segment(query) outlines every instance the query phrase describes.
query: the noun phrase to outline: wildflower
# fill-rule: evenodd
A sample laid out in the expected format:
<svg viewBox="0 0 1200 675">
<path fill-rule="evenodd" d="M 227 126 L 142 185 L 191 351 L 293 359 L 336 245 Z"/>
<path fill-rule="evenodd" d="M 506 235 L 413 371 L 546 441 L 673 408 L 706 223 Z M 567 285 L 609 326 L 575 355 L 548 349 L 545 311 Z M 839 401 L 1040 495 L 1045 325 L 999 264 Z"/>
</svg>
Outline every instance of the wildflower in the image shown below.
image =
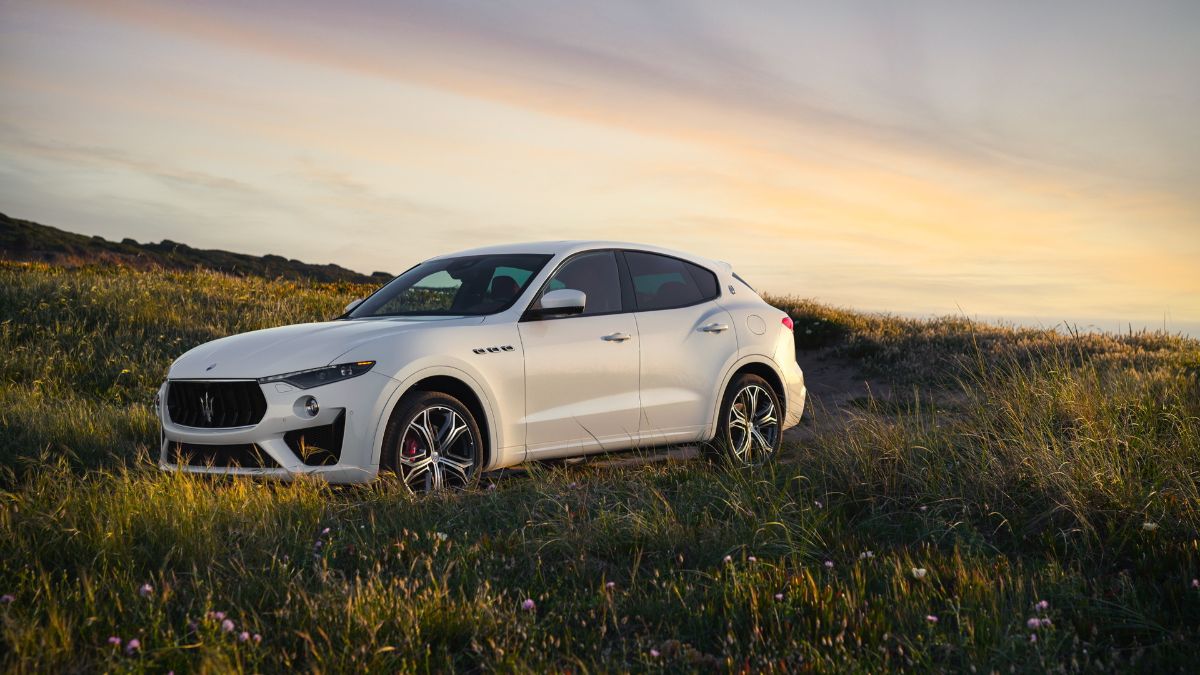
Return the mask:
<svg viewBox="0 0 1200 675">
<path fill-rule="evenodd" d="M 824 562 L 824 566 L 829 569 L 831 569 L 835 566 L 832 560 L 827 560 Z"/>
<path fill-rule="evenodd" d="M 928 507 L 929 506 L 923 505 L 919 507 L 919 510 L 923 512 L 927 511 Z"/>
<path fill-rule="evenodd" d="M 929 614 L 925 616 L 926 621 L 932 624 L 936 624 L 939 620 L 936 615 Z"/>
<path fill-rule="evenodd" d="M 261 643 L 262 639 L 261 635 L 257 633 L 253 634 L 252 639 L 255 643 Z"/>
<path fill-rule="evenodd" d="M 731 564 L 732 563 L 732 559 L 731 555 L 727 555 L 723 557 L 723 562 L 727 564 Z"/>
<path fill-rule="evenodd" d="M 138 639 L 134 638 L 134 639 L 129 640 L 125 647 L 126 654 L 132 654 L 140 650 L 141 645 Z"/>
<path fill-rule="evenodd" d="M 1040 619 L 1036 617 L 1032 617 L 1027 620 L 1027 627 L 1033 630 L 1035 630 L 1041 627 L 1042 623 Z"/>
<path fill-rule="evenodd" d="M 1194 589 L 1200 589 L 1200 579 L 1193 579 L 1190 586 Z M 12 602 L 12 596 L 3 596 L 9 600 L 5 600 L 0 597 L 0 601 L 7 602 Z"/>
<path fill-rule="evenodd" d="M 605 588 L 608 590 L 613 590 L 615 587 L 615 583 L 616 582 L 610 581 L 605 584 Z"/>
<path fill-rule="evenodd" d="M 574 489 L 578 487 L 578 483 L 576 482 L 571 482 L 568 487 L 571 489 Z"/>
<path fill-rule="evenodd" d="M 1048 618 L 1045 618 L 1041 619 L 1041 626 L 1044 628 L 1049 628 L 1053 625 L 1052 624 L 1051 620 Z"/>
<path fill-rule="evenodd" d="M 238 636 L 238 642 L 247 642 L 250 638 L 250 634 L 246 631 L 242 631 Z"/>
<path fill-rule="evenodd" d="M 1049 601 L 1041 600 L 1035 604 L 1035 608 L 1039 611 L 1044 611 L 1048 610 L 1049 606 Z"/>
<path fill-rule="evenodd" d="M 0 595 L 0 604 L 7 604 L 11 603 L 15 601 L 15 597 L 10 594 Z"/>
<path fill-rule="evenodd" d="M 148 583 L 144 583 L 138 590 L 139 595 L 144 598 L 149 598 L 153 593 L 153 586 Z"/>
<path fill-rule="evenodd" d="M 1030 633 L 1029 639 L 1031 643 L 1036 643 L 1037 641 L 1037 635 L 1036 633 L 1032 633 L 1031 635 Z"/>
<path fill-rule="evenodd" d="M 113 646 L 120 647 L 123 641 L 117 636 L 110 636 L 107 640 L 108 644 Z"/>
<path fill-rule="evenodd" d="M 782 601 L 784 597 L 783 593 L 775 593 L 774 597 L 776 601 Z"/>
<path fill-rule="evenodd" d="M 814 504 L 818 509 L 823 508 L 823 503 L 819 500 L 814 500 Z"/>
<path fill-rule="evenodd" d="M 753 563 L 757 561 L 757 558 L 754 556 L 752 555 L 748 557 L 748 561 Z"/>
<path fill-rule="evenodd" d="M 221 611 L 214 611 L 208 613 L 208 617 L 212 619 L 218 621 L 223 621 L 226 617 L 226 613 Z"/>
<path fill-rule="evenodd" d="M 434 537 L 440 541 L 448 541 L 449 535 L 443 532 L 435 532 Z"/>
<path fill-rule="evenodd" d="M 654 658 L 658 658 L 660 656 L 660 652 L 656 649 L 652 647 L 649 651 L 649 655 Z"/>
<path fill-rule="evenodd" d="M 927 570 L 924 568 L 912 568 L 911 572 L 913 577 L 916 579 L 923 579 L 927 574 Z"/>
<path fill-rule="evenodd" d="M 523 610 L 527 611 L 531 611 L 535 610 L 536 606 L 535 602 L 531 599 L 527 599 L 523 601 L 521 606 Z"/>
<path fill-rule="evenodd" d="M 487 487 L 487 490 L 491 491 L 496 489 L 497 487 L 495 483 L 489 483 Z"/>
<path fill-rule="evenodd" d="M 861 553 L 859 557 L 860 560 L 867 559 L 874 559 L 875 555 L 873 551 L 867 550 Z"/>
<path fill-rule="evenodd" d="M 320 540 L 317 540 L 314 544 L 314 548 L 316 549 L 320 549 L 324 546 L 324 542 Z"/>
<path fill-rule="evenodd" d="M 224 619 L 221 624 L 221 630 L 226 633 L 229 633 L 233 631 L 235 627 L 234 621 L 228 619 Z"/>
<path fill-rule="evenodd" d="M 1158 524 L 1150 521 L 1143 522 L 1142 529 L 1145 531 L 1154 531 L 1158 529 Z"/>
<path fill-rule="evenodd" d="M 328 535 L 332 532 L 330 527 L 326 527 L 319 533 L 323 536 Z"/>
</svg>

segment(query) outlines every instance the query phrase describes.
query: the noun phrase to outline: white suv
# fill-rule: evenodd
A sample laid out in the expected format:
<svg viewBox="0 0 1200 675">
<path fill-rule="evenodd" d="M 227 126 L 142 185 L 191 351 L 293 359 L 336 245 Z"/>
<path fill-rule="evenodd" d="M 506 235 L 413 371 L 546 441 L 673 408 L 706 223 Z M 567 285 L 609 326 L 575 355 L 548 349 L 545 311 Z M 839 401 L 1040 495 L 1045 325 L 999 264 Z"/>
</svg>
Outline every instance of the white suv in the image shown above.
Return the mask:
<svg viewBox="0 0 1200 675">
<path fill-rule="evenodd" d="M 768 460 L 779 449 L 783 430 L 798 423 L 806 395 L 802 372 L 796 363 L 791 319 L 766 303 L 724 263 L 647 246 L 605 242 L 551 242 L 485 248 L 434 258 L 411 268 L 333 321 L 286 326 L 227 337 L 198 346 L 176 360 L 158 394 L 163 469 L 286 477 L 312 473 L 333 482 L 361 482 L 391 470 L 415 491 L 469 486 L 481 472 L 524 462 L 659 445 L 701 442 L 739 464 Z"/>
</svg>

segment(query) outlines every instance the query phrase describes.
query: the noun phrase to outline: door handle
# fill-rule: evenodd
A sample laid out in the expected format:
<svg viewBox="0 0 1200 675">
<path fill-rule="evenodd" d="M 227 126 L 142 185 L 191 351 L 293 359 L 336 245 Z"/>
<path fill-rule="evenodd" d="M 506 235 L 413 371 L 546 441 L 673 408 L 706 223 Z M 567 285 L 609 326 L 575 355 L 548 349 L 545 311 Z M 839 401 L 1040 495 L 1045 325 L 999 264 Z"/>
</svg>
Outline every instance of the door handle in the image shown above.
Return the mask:
<svg viewBox="0 0 1200 675">
<path fill-rule="evenodd" d="M 612 334 L 606 335 L 602 337 L 603 340 L 613 342 L 623 342 L 632 338 L 628 333 L 617 332 Z"/>
<path fill-rule="evenodd" d="M 717 323 L 712 323 L 704 326 L 699 329 L 701 331 L 711 333 L 720 333 L 730 328 L 727 324 Z"/>
</svg>

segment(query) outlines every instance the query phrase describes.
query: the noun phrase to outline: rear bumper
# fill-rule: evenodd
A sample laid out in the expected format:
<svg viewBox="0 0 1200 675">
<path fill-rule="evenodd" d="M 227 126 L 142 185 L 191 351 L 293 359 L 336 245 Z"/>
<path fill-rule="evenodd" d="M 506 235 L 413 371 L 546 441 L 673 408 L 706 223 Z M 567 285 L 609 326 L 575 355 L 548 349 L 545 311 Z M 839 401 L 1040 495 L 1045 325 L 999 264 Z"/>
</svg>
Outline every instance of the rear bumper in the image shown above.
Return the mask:
<svg viewBox="0 0 1200 675">
<path fill-rule="evenodd" d="M 783 363 L 783 371 L 784 383 L 787 390 L 786 401 L 786 413 L 784 417 L 783 428 L 785 429 L 793 427 L 799 424 L 804 410 L 807 392 L 802 371 L 798 365 L 793 361 Z"/>
</svg>

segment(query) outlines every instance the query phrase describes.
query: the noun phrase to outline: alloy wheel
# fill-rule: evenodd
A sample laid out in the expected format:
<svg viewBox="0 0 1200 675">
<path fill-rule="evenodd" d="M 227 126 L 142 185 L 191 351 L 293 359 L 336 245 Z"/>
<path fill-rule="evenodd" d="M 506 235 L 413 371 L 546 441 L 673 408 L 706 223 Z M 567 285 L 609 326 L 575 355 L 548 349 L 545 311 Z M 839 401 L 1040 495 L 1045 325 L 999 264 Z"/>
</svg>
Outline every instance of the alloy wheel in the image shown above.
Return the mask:
<svg viewBox="0 0 1200 675">
<path fill-rule="evenodd" d="M 397 459 L 401 477 L 408 487 L 418 493 L 437 491 L 446 488 L 464 488 L 470 485 L 477 467 L 478 445 L 470 426 L 459 413 L 446 406 L 435 405 L 421 409 L 412 419 L 406 428 L 401 441 Z"/>
<path fill-rule="evenodd" d="M 738 391 L 730 406 L 727 425 L 730 447 L 734 458 L 743 464 L 752 464 L 766 460 L 773 454 L 778 444 L 780 432 L 780 422 L 773 397 L 761 385 L 749 384 Z"/>
</svg>

